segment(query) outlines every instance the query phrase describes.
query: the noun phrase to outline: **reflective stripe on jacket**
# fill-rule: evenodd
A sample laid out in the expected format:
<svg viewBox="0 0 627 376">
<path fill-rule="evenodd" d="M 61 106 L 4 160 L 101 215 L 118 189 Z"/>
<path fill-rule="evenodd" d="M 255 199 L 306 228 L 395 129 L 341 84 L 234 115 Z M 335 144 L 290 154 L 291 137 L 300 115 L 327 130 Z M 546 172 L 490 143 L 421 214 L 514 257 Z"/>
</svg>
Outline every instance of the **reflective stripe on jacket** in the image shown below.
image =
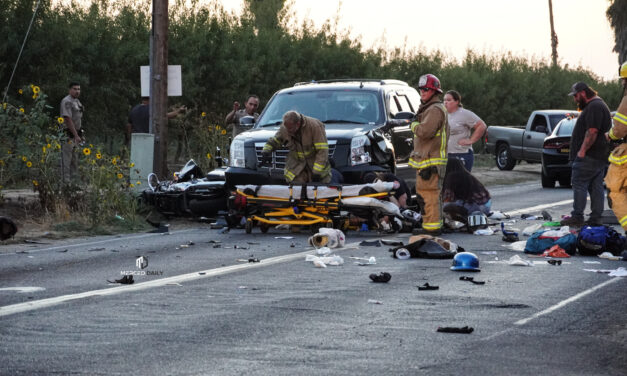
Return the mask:
<svg viewBox="0 0 627 376">
<path fill-rule="evenodd" d="M 414 151 L 412 152 L 408 163 L 411 167 L 419 170 L 428 167 L 447 164 L 447 144 L 450 131 L 447 119 L 447 112 L 444 106 L 436 95 L 430 101 L 421 105 L 415 119 L 410 126 L 414 135 Z"/>
<path fill-rule="evenodd" d="M 302 115 L 302 125 L 294 137 L 289 135 L 285 126 L 281 125 L 279 129 L 274 136 L 270 138 L 264 146 L 263 151 L 271 151 L 279 148 L 285 145 L 289 151 L 287 157 L 284 175 L 289 183 L 305 169 L 311 174 L 317 174 L 324 178 L 330 174 L 330 165 L 328 159 L 328 150 L 329 148 L 325 128 L 323 123 L 316 119 Z"/>
<path fill-rule="evenodd" d="M 608 134 L 611 140 L 618 140 L 627 136 L 627 95 L 624 95 L 613 119 L 613 125 Z M 612 151 L 608 159 L 609 162 L 616 165 L 622 165 L 627 163 L 627 144 L 621 144 Z"/>
</svg>

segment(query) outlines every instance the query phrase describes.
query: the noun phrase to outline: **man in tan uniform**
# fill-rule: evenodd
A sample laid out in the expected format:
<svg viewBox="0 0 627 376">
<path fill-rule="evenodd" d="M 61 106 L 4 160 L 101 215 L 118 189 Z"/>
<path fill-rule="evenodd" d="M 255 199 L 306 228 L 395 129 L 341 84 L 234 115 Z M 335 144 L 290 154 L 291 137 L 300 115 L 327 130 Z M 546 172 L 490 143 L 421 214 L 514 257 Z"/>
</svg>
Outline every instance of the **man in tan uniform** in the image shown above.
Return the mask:
<svg viewBox="0 0 627 376">
<path fill-rule="evenodd" d="M 430 73 L 420 77 L 419 84 L 421 103 L 415 119 L 411 124 L 411 128 L 414 135 L 414 150 L 410 156 L 409 165 L 417 170 L 416 181 L 416 191 L 425 201 L 422 229 L 417 229 L 416 233 L 421 233 L 435 235 L 441 234 L 442 223 L 442 203 L 441 199 L 442 181 L 446 171 L 447 157 L 447 143 L 450 132 L 447 120 L 447 111 L 439 97 L 442 91 L 439 79 Z"/>
<path fill-rule="evenodd" d="M 240 125 L 240 119 L 245 116 L 253 116 L 256 121 L 260 115 L 256 111 L 259 105 L 259 99 L 257 95 L 249 95 L 245 104 L 245 108 L 240 110 L 240 102 L 235 101 L 233 105 L 233 110 L 226 115 L 225 122 L 227 131 L 232 131 L 232 137 L 234 138 L 240 133 L 244 132 L 246 129 Z"/>
<path fill-rule="evenodd" d="M 78 177 L 78 157 L 76 149 L 84 140 L 81 135 L 81 121 L 84 109 L 78 98 L 80 94 L 80 84 L 72 81 L 69 85 L 69 94 L 61 100 L 60 113 L 64 120 L 64 130 L 68 139 L 62 143 L 61 152 L 62 150 L 61 161 L 61 176 L 63 181 L 67 183 Z"/>
<path fill-rule="evenodd" d="M 622 228 L 627 232 L 627 143 L 622 143 L 613 150 L 608 159 L 610 163 L 605 180 L 606 186 L 609 191 L 609 196 L 612 202 L 612 208 Z M 621 79 L 624 90 L 622 100 L 613 118 L 613 125 L 609 132 L 606 133 L 606 139 L 616 141 L 622 139 L 627 135 L 627 62 L 624 62 L 619 69 L 619 75 Z"/>
<path fill-rule="evenodd" d="M 295 111 L 287 111 L 283 117 L 283 123 L 274 136 L 270 138 L 264 146 L 262 154 L 262 162 L 272 162 L 272 151 L 286 145 L 289 150 L 284 171 L 285 178 L 288 183 L 299 184 L 313 182 L 329 183 L 331 179 L 330 166 L 328 156 L 328 144 L 324 124 L 317 119 L 305 116 Z"/>
</svg>

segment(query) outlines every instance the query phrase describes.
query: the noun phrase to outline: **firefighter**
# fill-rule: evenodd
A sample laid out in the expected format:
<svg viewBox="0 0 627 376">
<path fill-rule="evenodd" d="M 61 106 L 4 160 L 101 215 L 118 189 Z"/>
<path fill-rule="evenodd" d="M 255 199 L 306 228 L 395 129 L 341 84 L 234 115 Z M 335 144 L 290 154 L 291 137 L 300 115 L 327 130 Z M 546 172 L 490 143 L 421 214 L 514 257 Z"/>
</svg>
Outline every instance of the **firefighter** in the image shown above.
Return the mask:
<svg viewBox="0 0 627 376">
<path fill-rule="evenodd" d="M 605 180 L 614 213 L 623 229 L 627 234 L 627 143 L 622 143 L 613 149 L 608 159 L 610 163 Z M 610 141 L 618 141 L 627 136 L 627 60 L 619 69 L 619 75 L 624 89 L 623 93 L 623 97 L 613 118 L 613 125 L 609 132 L 606 133 L 606 138 Z"/>
<path fill-rule="evenodd" d="M 421 103 L 415 118 L 411 125 L 411 129 L 414 135 L 414 150 L 410 156 L 409 165 L 417 170 L 416 181 L 416 191 L 424 200 L 424 212 L 422 229 L 415 229 L 414 232 L 435 235 L 441 234 L 442 224 L 442 207 L 441 194 L 443 178 L 445 174 L 447 161 L 447 142 L 450 131 L 447 120 L 447 111 L 439 96 L 442 92 L 439 79 L 430 73 L 419 77 L 419 87 Z"/>
<path fill-rule="evenodd" d="M 283 122 L 276 134 L 267 141 L 263 148 L 262 157 L 262 163 L 272 162 L 272 151 L 285 145 L 289 150 L 284 171 L 286 182 L 292 184 L 301 184 L 311 182 L 318 182 L 328 184 L 331 180 L 331 174 L 328 153 L 328 144 L 324 124 L 317 119 L 303 115 L 295 111 L 287 111 L 283 117 Z"/>
</svg>

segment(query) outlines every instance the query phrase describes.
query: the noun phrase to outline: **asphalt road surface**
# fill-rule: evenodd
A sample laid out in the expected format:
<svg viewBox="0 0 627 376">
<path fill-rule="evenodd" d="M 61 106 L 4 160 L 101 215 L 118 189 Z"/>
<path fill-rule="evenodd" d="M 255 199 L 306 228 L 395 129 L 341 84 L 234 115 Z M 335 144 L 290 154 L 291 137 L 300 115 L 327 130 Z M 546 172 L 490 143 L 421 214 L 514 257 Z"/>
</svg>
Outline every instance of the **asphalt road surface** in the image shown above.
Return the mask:
<svg viewBox="0 0 627 376">
<path fill-rule="evenodd" d="M 343 265 L 317 269 L 304 257 L 314 252 L 307 245 L 308 232 L 294 233 L 272 229 L 266 234 L 234 229 L 226 234 L 202 224 L 172 231 L 168 234 L 137 234 L 76 239 L 39 244 L 0 246 L 0 375 L 70 374 L 101 375 L 420 375 L 624 375 L 627 368 L 627 280 L 583 269 L 615 269 L 627 264 L 594 257 L 572 257 L 556 267 L 537 257 L 533 267 L 515 267 L 505 263 L 512 255 L 528 256 L 505 247 L 499 235 L 481 236 L 458 233 L 442 236 L 479 255 L 482 272 L 472 274 L 449 271 L 450 260 L 413 259 L 402 261 L 391 258 L 387 247 L 359 246 L 360 241 L 381 238 L 377 233 L 347 233 L 347 246 L 334 252 L 345 260 Z M 519 220 L 522 213 L 539 214 L 544 208 L 556 218 L 570 211 L 572 194 L 570 189 L 541 189 L 536 182 L 514 186 L 491 187 L 494 209 L 511 213 L 519 230 L 538 221 Z M 107 280 L 120 279 L 122 272 L 147 271 L 146 275 L 136 275 L 134 285 L 109 284 Z M 436 333 L 437 327 L 474 327 L 472 334 Z M 387 271 L 393 276 L 388 284 L 370 282 L 369 274 Z M 375 256 L 377 265 L 359 266 L 352 257 L 369 258 Z M 419 291 L 416 286 L 426 283 L 440 286 L 436 291 Z M 149 264 L 144 270 L 136 267 L 136 258 L 143 255 Z M 485 285 L 459 280 L 459 276 L 471 276 Z M 383 236 L 406 241 L 409 234 Z M 258 263 L 245 262 L 250 258 L 259 258 Z"/>
</svg>

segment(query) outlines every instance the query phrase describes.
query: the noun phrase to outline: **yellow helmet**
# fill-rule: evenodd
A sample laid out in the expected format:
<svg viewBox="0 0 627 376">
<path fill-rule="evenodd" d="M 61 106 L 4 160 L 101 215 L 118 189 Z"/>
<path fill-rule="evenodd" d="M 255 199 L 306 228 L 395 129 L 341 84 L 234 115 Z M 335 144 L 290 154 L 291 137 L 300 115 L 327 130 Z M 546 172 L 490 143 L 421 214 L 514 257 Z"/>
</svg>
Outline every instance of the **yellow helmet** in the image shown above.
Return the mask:
<svg viewBox="0 0 627 376">
<path fill-rule="evenodd" d="M 627 61 L 625 61 L 621 66 L 619 70 L 619 77 L 622 78 L 627 78 Z"/>
</svg>

